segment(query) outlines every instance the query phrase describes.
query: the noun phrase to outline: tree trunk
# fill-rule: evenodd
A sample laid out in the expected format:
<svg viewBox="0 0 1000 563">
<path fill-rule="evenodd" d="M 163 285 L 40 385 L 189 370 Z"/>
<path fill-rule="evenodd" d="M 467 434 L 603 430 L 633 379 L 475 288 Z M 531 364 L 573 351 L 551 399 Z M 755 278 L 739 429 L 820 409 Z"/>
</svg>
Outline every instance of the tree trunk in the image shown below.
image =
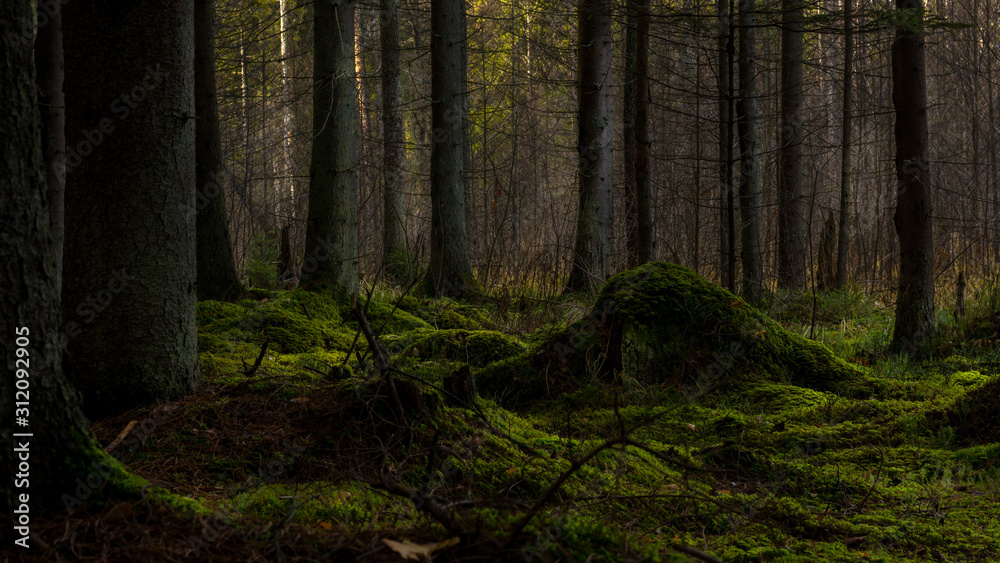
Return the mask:
<svg viewBox="0 0 1000 563">
<path fill-rule="evenodd" d="M 761 253 L 761 200 L 759 158 L 757 146 L 758 124 L 756 81 L 756 53 L 753 4 L 753 0 L 740 0 L 740 16 L 741 20 L 739 62 L 740 98 L 737 104 L 739 138 L 741 150 L 741 177 L 739 191 L 742 223 L 741 236 L 741 253 L 743 272 L 742 294 L 750 304 L 759 305 L 763 289 L 763 269 Z"/>
<path fill-rule="evenodd" d="M 197 191 L 195 208 L 196 212 L 197 260 L 197 295 L 199 299 L 234 300 L 243 292 L 235 265 L 229 231 L 225 193 L 229 177 L 222 157 L 221 138 L 216 89 L 215 61 L 214 18 L 215 0 L 195 0 L 195 92 L 196 134 Z"/>
<path fill-rule="evenodd" d="M 165 398 L 174 398 L 194 391 L 202 381 L 198 361 L 195 316 L 196 257 L 194 213 L 196 188 L 194 102 L 194 1 L 159 1 L 132 3 L 97 0 L 85 3 L 69 3 L 63 7 L 66 68 L 67 129 L 76 137 L 67 143 L 66 242 L 64 277 L 74 282 L 63 287 L 63 306 L 68 337 L 68 375 L 83 393 L 86 411 L 95 415 L 110 414 Z M 100 73 L 95 71 L 95 61 L 101 61 Z"/>
<path fill-rule="evenodd" d="M 733 192 L 733 119 L 734 109 L 732 68 L 734 52 L 733 22 L 730 3 L 734 0 L 717 0 L 718 36 L 717 44 L 718 52 L 718 96 L 719 179 L 720 185 L 719 196 L 720 284 L 735 293 L 735 216 Z"/>
<path fill-rule="evenodd" d="M 782 49 L 781 62 L 782 91 L 781 100 L 781 146 L 779 155 L 781 175 L 779 180 L 778 237 L 778 284 L 781 288 L 799 291 L 804 290 L 806 281 L 805 206 L 802 182 L 803 75 L 803 0 L 782 0 Z"/>
<path fill-rule="evenodd" d="M 55 277 L 60 286 L 64 241 L 65 141 L 65 101 L 63 89 L 64 69 L 61 9 L 59 2 L 51 2 L 38 9 L 38 25 L 35 43 L 35 61 L 37 72 L 38 99 L 42 130 L 42 154 L 46 172 L 46 182 L 49 213 L 53 236 L 53 253 L 55 260 Z"/>
<path fill-rule="evenodd" d="M 302 268 L 302 281 L 307 287 L 318 288 L 329 282 L 335 294 L 348 296 L 357 292 L 359 275 L 357 230 L 358 226 L 356 120 L 358 115 L 355 62 L 355 1 L 346 0 L 340 3 L 320 2 L 315 4 L 315 24 L 313 146 L 310 174 L 309 206 L 306 239 L 306 253 Z"/>
<path fill-rule="evenodd" d="M 578 96 L 579 203 L 573 263 L 566 291 L 571 292 L 587 291 L 604 282 L 610 273 L 610 236 L 612 225 L 612 126 L 610 77 L 612 56 L 612 29 L 611 6 L 607 0 L 580 0 L 578 26 L 579 39 L 578 52 Z"/>
<path fill-rule="evenodd" d="M 42 138 L 30 39 L 15 40 L 23 30 L 15 26 L 32 21 L 32 8 L 29 0 L 9 0 L 0 5 L 0 36 L 8 40 L 0 50 L 0 103 L 5 108 L 0 117 L 0 207 L 0 220 L 5 234 L 0 240 L 0 255 L 4 256 L 4 267 L 0 269 L 0 310 L 0 348 L 4 356 L 6 374 L 0 387 L 0 414 L 6 422 L 0 427 L 0 470 L 11 479 L 0 490 L 0 514 L 13 515 L 24 503 L 33 511 L 60 510 L 62 494 L 78 489 L 77 478 L 87 480 L 88 474 L 105 475 L 113 469 L 109 458 L 101 452 L 80 407 L 80 396 L 63 374 L 61 365 L 65 345 L 60 327 L 59 287 L 46 186 L 47 175 L 42 156 Z M 26 534 L 14 529 L 19 545 L 35 547 Z M 29 471 L 18 466 L 29 455 Z M 14 427 L 12 423 L 24 419 L 27 424 Z M 39 512 L 32 512 L 27 517 L 34 518 Z M 30 406 L 15 404 L 30 401 Z"/>
<path fill-rule="evenodd" d="M 404 177 L 406 152 L 402 106 L 402 97 L 400 71 L 400 53 L 398 23 L 398 0 L 380 0 L 380 20 L 382 104 L 384 197 L 383 202 L 383 266 L 387 277 L 406 284 L 410 270 L 406 242 L 405 220 Z"/>
<path fill-rule="evenodd" d="M 637 200 L 637 247 L 638 263 L 642 264 L 654 259 L 654 246 L 652 212 L 652 197 L 650 181 L 649 153 L 650 149 L 649 132 L 649 64 L 648 60 L 649 40 L 649 27 L 648 0 L 635 0 L 637 12 L 636 31 L 635 104 L 635 159 L 634 164 Z"/>
<path fill-rule="evenodd" d="M 464 171 L 465 165 L 465 75 L 464 71 L 465 23 L 464 1 L 460 0 L 431 0 L 432 125 L 431 172 L 431 258 L 426 280 L 427 290 L 435 295 L 460 298 L 476 286 L 469 254 Z"/>
<path fill-rule="evenodd" d="M 852 77 L 854 60 L 853 17 L 852 0 L 844 0 L 845 29 L 844 34 L 845 46 L 843 84 L 843 104 L 841 150 L 841 181 L 837 257 L 836 288 L 841 289 L 846 286 L 848 279 L 848 259 L 850 247 L 850 219 L 852 127 L 853 81 Z"/>
<path fill-rule="evenodd" d="M 928 344 L 934 333 L 934 273 L 932 191 L 928 146 L 928 139 L 924 34 L 922 25 L 923 9 L 921 0 L 897 0 L 897 9 L 905 23 L 898 27 L 892 49 L 893 103 L 896 114 L 895 126 L 897 189 L 897 207 L 894 220 L 900 246 L 899 285 L 893 339 L 889 349 L 895 352 L 910 354 L 918 352 Z"/>
</svg>

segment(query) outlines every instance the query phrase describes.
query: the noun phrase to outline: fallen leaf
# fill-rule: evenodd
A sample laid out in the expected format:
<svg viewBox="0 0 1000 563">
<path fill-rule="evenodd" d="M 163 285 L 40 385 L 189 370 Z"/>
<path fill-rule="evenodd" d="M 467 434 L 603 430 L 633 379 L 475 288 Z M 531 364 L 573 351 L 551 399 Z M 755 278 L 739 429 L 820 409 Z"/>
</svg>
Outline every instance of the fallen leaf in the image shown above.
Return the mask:
<svg viewBox="0 0 1000 563">
<path fill-rule="evenodd" d="M 333 531 L 335 528 L 334 524 L 330 522 L 325 521 L 321 521 L 317 523 L 319 527 L 320 527 L 328 531 Z"/>
<path fill-rule="evenodd" d="M 118 504 L 109 510 L 102 520 L 105 522 L 114 522 L 133 516 L 133 507 L 131 502 L 126 501 Z"/>
<path fill-rule="evenodd" d="M 456 537 L 441 542 L 426 544 L 417 544 L 404 539 L 402 542 L 386 539 L 381 540 L 383 543 L 398 554 L 405 560 L 418 560 L 430 561 L 432 553 L 458 543 L 459 539 Z"/>
</svg>

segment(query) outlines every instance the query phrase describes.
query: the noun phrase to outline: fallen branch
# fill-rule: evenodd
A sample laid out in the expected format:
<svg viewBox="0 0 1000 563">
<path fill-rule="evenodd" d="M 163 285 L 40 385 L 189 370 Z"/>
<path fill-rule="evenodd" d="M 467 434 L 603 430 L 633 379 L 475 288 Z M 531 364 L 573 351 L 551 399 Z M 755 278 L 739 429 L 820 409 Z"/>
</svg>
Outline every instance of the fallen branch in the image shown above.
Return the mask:
<svg viewBox="0 0 1000 563">
<path fill-rule="evenodd" d="M 267 348 L 269 341 L 266 337 L 261 347 L 261 350 L 253 366 L 249 366 L 243 359 L 242 361 L 245 369 L 240 372 L 247 377 L 253 377 L 259 368 L 266 353 Z"/>
<path fill-rule="evenodd" d="M 138 422 L 132 419 L 126 426 L 117 437 L 113 440 L 111 444 L 105 448 L 105 452 L 109 453 L 117 447 L 123 440 L 137 423 Z"/>
</svg>

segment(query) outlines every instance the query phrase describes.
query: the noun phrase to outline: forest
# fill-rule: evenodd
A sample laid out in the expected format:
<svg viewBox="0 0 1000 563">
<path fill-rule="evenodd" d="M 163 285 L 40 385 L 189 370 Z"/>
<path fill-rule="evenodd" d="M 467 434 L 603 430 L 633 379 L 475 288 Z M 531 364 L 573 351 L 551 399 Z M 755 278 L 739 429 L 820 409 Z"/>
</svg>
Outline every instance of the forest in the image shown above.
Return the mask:
<svg viewBox="0 0 1000 563">
<path fill-rule="evenodd" d="M 333 561 L 1000 562 L 1000 93 L 992 72 L 1000 63 L 1000 6 L 989 0 L 227 0 L 3 0 L 0 4 L 0 436 L 0 561 Z"/>
</svg>

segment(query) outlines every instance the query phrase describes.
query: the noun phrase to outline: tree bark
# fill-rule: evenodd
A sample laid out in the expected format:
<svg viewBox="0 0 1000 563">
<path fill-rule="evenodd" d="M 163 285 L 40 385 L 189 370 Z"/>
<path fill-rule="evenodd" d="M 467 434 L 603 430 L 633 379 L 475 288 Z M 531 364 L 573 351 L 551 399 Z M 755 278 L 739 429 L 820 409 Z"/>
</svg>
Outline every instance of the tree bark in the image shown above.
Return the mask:
<svg viewBox="0 0 1000 563">
<path fill-rule="evenodd" d="M 400 72 L 400 52 L 398 22 L 398 0 L 380 0 L 381 80 L 382 89 L 383 163 L 384 184 L 383 205 L 383 267 L 389 278 L 406 284 L 410 269 L 406 241 L 405 220 L 404 177 L 406 153 L 404 123 L 402 109 L 402 96 Z"/>
<path fill-rule="evenodd" d="M 216 89 L 215 61 L 214 18 L 215 0 L 195 0 L 195 95 L 196 131 L 196 182 L 197 190 L 195 206 L 196 213 L 197 261 L 197 295 L 199 299 L 234 300 L 242 294 L 242 287 L 235 265 L 229 229 L 224 191 L 229 179 L 222 156 L 221 137 Z"/>
<path fill-rule="evenodd" d="M 649 37 L 648 0 L 630 0 L 628 8 L 628 23 L 626 31 L 626 77 L 624 87 L 625 106 L 624 127 L 624 157 L 626 169 L 626 187 L 625 194 L 627 267 L 633 268 L 653 259 L 653 233 L 649 171 L 648 109 L 649 105 L 648 52 Z"/>
<path fill-rule="evenodd" d="M 743 273 L 742 294 L 749 303 L 757 306 L 761 301 L 763 286 L 763 270 L 761 250 L 761 199 L 758 142 L 758 122 L 756 80 L 756 45 L 753 0 L 740 0 L 740 16 L 741 20 L 739 62 L 740 98 L 737 103 L 739 138 L 741 150 L 741 177 L 739 191 L 742 223 L 741 236 L 741 253 Z"/>
<path fill-rule="evenodd" d="M 460 298 L 477 285 L 473 276 L 469 251 L 466 207 L 465 160 L 465 64 L 463 52 L 465 47 L 465 14 L 463 0 L 431 0 L 432 129 L 431 168 L 431 256 L 425 284 L 432 295 Z"/>
<path fill-rule="evenodd" d="M 843 84 L 843 104 L 841 148 L 841 175 L 839 223 L 837 249 L 836 288 L 843 289 L 848 283 L 848 260 L 850 248 L 850 231 L 851 163 L 852 141 L 853 69 L 854 62 L 853 13 L 852 0 L 844 0 L 844 9 L 845 25 L 844 36 L 845 46 Z"/>
<path fill-rule="evenodd" d="M 38 24 L 35 42 L 35 61 L 37 72 L 38 99 L 42 130 L 42 154 L 46 172 L 46 192 L 49 205 L 49 214 L 53 236 L 53 253 L 55 260 L 54 276 L 61 287 L 62 256 L 64 244 L 65 141 L 65 115 L 63 43 L 60 2 L 52 2 L 38 8 Z"/>
<path fill-rule="evenodd" d="M 894 220 L 900 246 L 899 285 L 893 339 L 890 345 L 891 351 L 909 354 L 917 353 L 929 343 L 934 334 L 934 273 L 932 191 L 928 146 L 927 110 L 923 8 L 921 0 L 897 0 L 897 10 L 903 22 L 897 28 L 892 50 L 893 102 L 896 114 L 895 126 L 897 189 L 897 207 Z"/>
<path fill-rule="evenodd" d="M 358 108 L 355 62 L 355 2 L 350 0 L 335 3 L 323 1 L 315 4 L 315 24 L 313 146 L 311 165 L 308 219 L 306 238 L 306 254 L 302 268 L 303 285 L 314 289 L 330 283 L 335 294 L 345 296 L 357 293 L 359 277 L 358 253 L 357 150 L 356 127 Z"/>
<path fill-rule="evenodd" d="M 3 353 L 6 374 L 0 385 L 0 414 L 6 422 L 0 426 L 0 469 L 10 480 L 0 490 L 0 513 L 10 515 L 22 505 L 21 495 L 26 495 L 32 518 L 41 512 L 61 509 L 61 496 L 77 489 L 76 479 L 87 479 L 90 472 L 105 476 L 112 468 L 110 459 L 101 452 L 80 407 L 80 396 L 62 373 L 64 345 L 60 327 L 59 295 L 54 238 L 46 189 L 48 172 L 42 154 L 43 128 L 40 123 L 31 39 L 17 36 L 32 22 L 33 10 L 28 0 L 9 0 L 0 5 L 0 35 L 5 41 L 0 48 L 0 103 L 5 109 L 0 116 L 0 205 L 0 219 L 5 235 L 0 238 L 0 253 L 5 259 L 0 271 L 0 349 Z M 30 465 L 26 477 L 18 474 L 25 454 Z M 15 450 L 27 444 L 28 455 Z M 16 419 L 25 419 L 26 425 L 13 425 Z M 15 404 L 30 401 L 28 406 Z"/>
<path fill-rule="evenodd" d="M 612 57 L 612 29 L 611 6 L 607 0 L 580 0 L 578 11 L 578 32 L 579 36 L 578 57 L 578 99 L 579 203 L 573 263 L 566 292 L 585 292 L 604 282 L 610 274 L 610 236 L 612 225 L 612 126 L 610 77 Z"/>
<path fill-rule="evenodd" d="M 66 66 L 67 129 L 74 139 L 67 146 L 66 241 L 64 276 L 74 282 L 63 286 L 63 306 L 67 321 L 69 377 L 83 393 L 86 412 L 101 416 L 194 391 L 202 381 L 198 361 L 195 317 L 196 254 L 194 214 L 196 187 L 194 102 L 194 0 L 125 3 L 109 0 L 97 0 L 85 3 L 69 3 L 63 7 Z M 95 61 L 99 61 L 101 72 L 95 72 Z"/>
<path fill-rule="evenodd" d="M 719 180 L 720 184 L 719 197 L 720 280 L 722 285 L 735 293 L 735 217 L 733 191 L 733 121 L 734 109 L 732 68 L 734 52 L 733 21 L 729 4 L 734 0 L 717 0 L 717 22 L 719 33 L 717 41 L 718 57 L 718 136 Z"/>
<path fill-rule="evenodd" d="M 805 204 L 802 182 L 803 75 L 803 0 L 782 0 L 782 40 L 781 71 L 782 83 L 781 106 L 781 146 L 779 154 L 781 175 L 779 180 L 778 237 L 778 284 L 781 288 L 799 291 L 804 290 L 806 281 Z"/>
</svg>

